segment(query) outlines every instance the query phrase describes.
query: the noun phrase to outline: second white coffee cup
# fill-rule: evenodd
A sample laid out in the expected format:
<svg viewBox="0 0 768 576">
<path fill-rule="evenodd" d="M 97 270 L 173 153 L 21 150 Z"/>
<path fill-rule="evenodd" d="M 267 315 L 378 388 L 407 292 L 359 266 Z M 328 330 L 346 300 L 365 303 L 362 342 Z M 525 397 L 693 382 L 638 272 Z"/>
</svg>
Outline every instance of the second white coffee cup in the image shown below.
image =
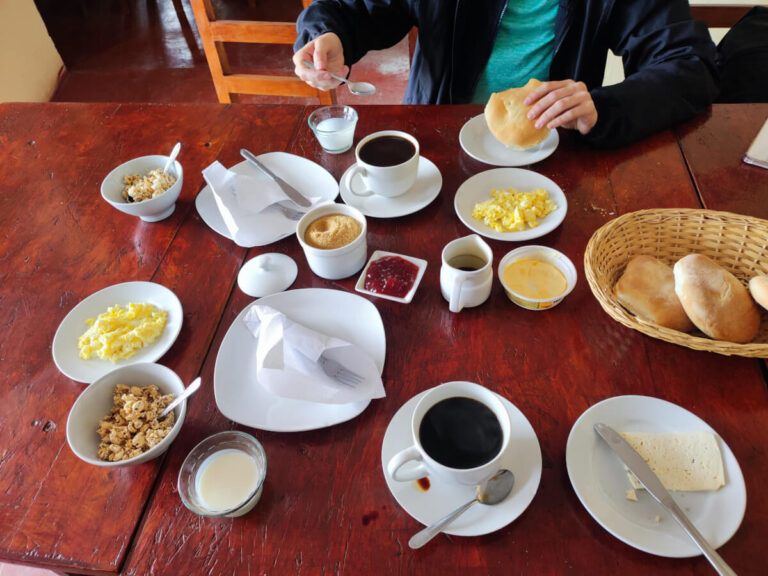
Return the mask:
<svg viewBox="0 0 768 576">
<path fill-rule="evenodd" d="M 413 187 L 417 179 L 420 150 L 418 141 L 411 135 L 401 131 L 387 130 L 371 134 L 362 139 L 355 148 L 356 163 L 348 174 L 349 189 L 354 194 L 360 196 L 369 196 L 374 194 L 386 197 L 398 197 Z M 364 187 L 359 186 L 361 179 Z M 359 179 L 354 178 L 359 175 Z"/>
<path fill-rule="evenodd" d="M 428 391 L 418 402 L 411 419 L 412 445 L 394 455 L 387 464 L 387 474 L 395 481 L 412 481 L 426 476 L 435 477 L 446 482 L 467 485 L 476 485 L 496 473 L 501 467 L 501 459 L 509 444 L 511 425 L 508 412 L 498 396 L 483 386 L 469 382 L 455 381 L 442 384 Z"/>
</svg>

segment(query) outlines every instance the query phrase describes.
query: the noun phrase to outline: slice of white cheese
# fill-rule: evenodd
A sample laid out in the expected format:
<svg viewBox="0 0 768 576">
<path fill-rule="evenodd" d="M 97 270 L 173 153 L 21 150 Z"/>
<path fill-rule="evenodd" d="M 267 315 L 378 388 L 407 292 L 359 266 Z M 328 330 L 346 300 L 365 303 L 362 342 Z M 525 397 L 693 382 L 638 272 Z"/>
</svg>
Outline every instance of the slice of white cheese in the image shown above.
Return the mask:
<svg viewBox="0 0 768 576">
<path fill-rule="evenodd" d="M 722 457 L 717 441 L 713 434 L 707 431 L 698 432 L 664 433 L 659 434 L 647 433 L 622 433 L 622 435 L 643 458 L 668 490 L 683 491 L 696 491 L 717 490 L 725 485 L 725 475 Z M 628 475 L 633 488 L 642 490 L 643 486 L 629 470 Z"/>
</svg>

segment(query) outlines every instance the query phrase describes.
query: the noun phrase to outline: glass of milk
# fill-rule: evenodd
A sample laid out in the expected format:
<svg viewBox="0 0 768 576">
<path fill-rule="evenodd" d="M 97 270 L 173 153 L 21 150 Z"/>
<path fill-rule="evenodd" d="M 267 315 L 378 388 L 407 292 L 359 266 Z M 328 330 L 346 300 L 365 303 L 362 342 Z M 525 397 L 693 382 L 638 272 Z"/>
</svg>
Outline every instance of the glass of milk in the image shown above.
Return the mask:
<svg viewBox="0 0 768 576">
<path fill-rule="evenodd" d="M 328 153 L 337 154 L 345 152 L 352 147 L 358 115 L 354 108 L 344 105 L 333 105 L 319 108 L 313 111 L 308 118 L 308 122 L 323 149 Z"/>
<path fill-rule="evenodd" d="M 185 460 L 180 470 L 178 480 L 178 491 L 184 504 L 192 511 L 202 516 L 221 516 L 234 517 L 243 515 L 252 509 L 260 499 L 266 474 L 267 463 L 264 449 L 256 439 L 248 434 L 236 431 L 227 431 L 210 436 L 194 447 Z"/>
</svg>

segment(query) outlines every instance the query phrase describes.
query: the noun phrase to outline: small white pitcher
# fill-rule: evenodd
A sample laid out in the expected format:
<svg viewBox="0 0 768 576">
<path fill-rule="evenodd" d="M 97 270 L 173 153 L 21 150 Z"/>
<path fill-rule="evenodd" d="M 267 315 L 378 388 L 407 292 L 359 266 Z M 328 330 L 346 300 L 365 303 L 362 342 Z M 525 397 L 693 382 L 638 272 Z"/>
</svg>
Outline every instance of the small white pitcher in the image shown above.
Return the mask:
<svg viewBox="0 0 768 576">
<path fill-rule="evenodd" d="M 459 312 L 465 307 L 474 307 L 483 303 L 489 296 L 491 291 L 493 278 L 493 270 L 492 266 L 493 256 L 492 250 L 485 241 L 476 234 L 454 240 L 445 246 L 442 253 L 442 263 L 440 277 L 441 294 L 449 303 L 450 312 Z"/>
</svg>

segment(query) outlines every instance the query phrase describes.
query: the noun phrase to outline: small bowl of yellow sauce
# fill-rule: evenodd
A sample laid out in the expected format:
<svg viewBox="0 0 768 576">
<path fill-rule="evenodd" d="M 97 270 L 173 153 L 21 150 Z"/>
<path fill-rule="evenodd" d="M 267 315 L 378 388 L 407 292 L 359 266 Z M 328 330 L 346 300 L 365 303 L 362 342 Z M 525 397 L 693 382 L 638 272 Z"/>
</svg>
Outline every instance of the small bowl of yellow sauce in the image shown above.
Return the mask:
<svg viewBox="0 0 768 576">
<path fill-rule="evenodd" d="M 531 310 L 544 310 L 557 306 L 573 289 L 577 280 L 577 272 L 571 260 L 559 251 L 547 247 L 531 245 L 515 249 L 506 254 L 501 260 L 498 267 L 498 276 L 509 299 L 520 307 Z"/>
</svg>

